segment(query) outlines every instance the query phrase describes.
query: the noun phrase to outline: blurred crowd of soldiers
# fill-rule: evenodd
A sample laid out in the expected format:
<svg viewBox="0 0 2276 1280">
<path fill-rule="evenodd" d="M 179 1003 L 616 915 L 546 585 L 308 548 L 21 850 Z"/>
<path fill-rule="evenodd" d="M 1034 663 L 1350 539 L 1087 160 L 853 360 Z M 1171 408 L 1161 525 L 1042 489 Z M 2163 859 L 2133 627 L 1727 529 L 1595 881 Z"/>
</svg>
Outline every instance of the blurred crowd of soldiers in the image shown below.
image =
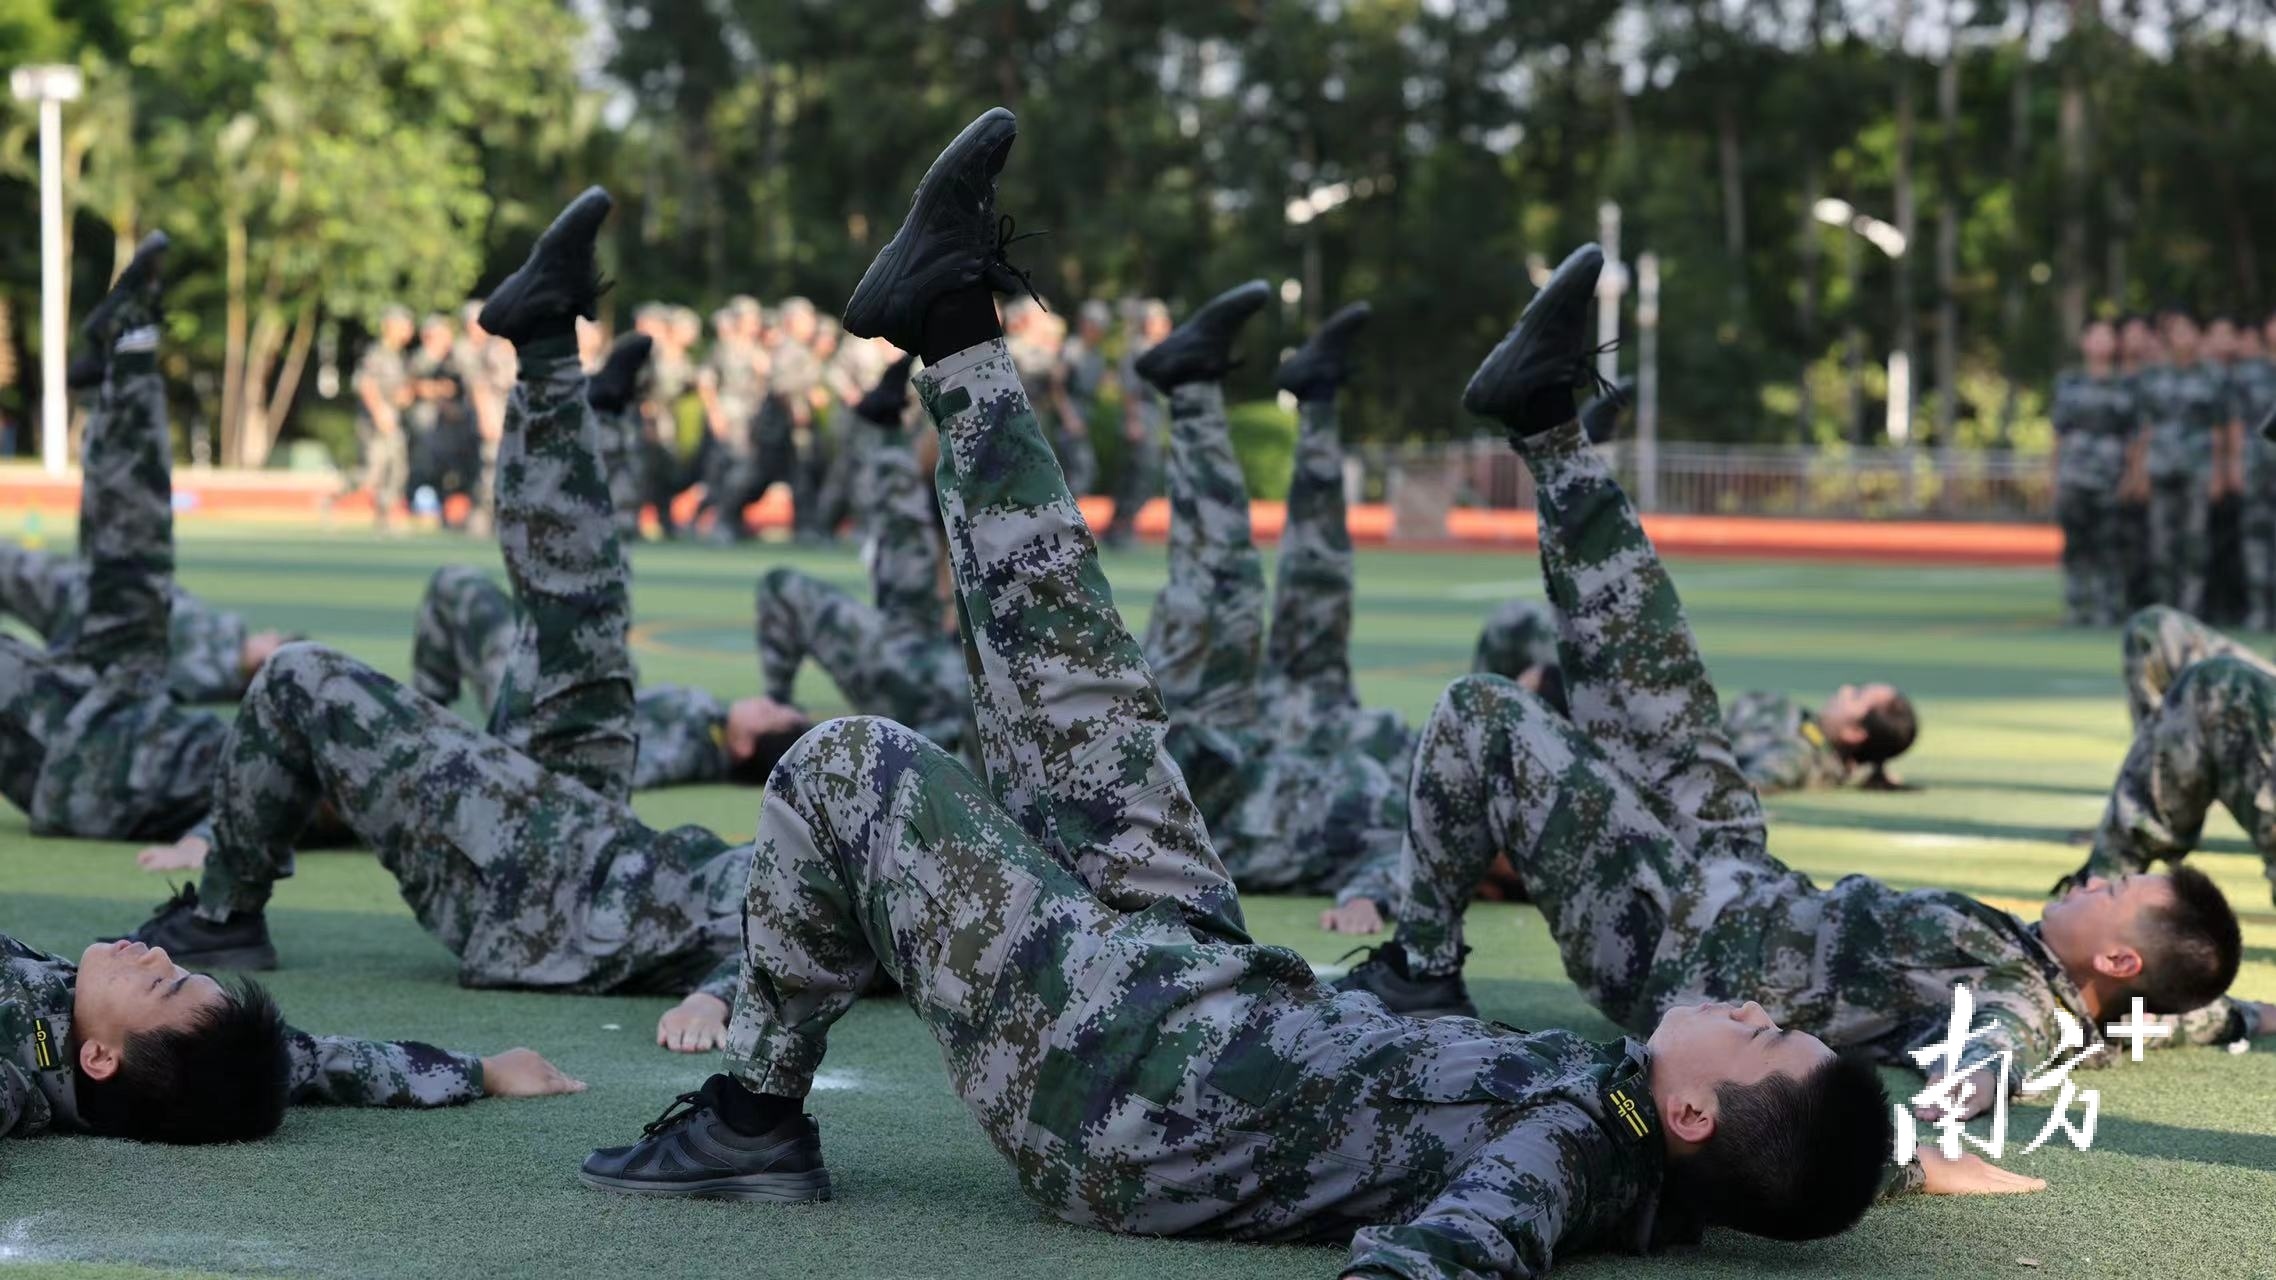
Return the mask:
<svg viewBox="0 0 2276 1280">
<path fill-rule="evenodd" d="M 2064 535 L 2063 565 L 2067 621 L 2075 625 L 2117 625 L 2134 609 L 2160 603 L 2224 624 L 2276 631 L 2276 447 L 2257 430 L 2276 406 L 2276 316 L 2257 326 L 2222 316 L 2203 321 L 2182 307 L 2168 307 L 2156 314 L 2092 319 L 2079 335 L 2081 365 L 2057 378 L 2052 403 L 2058 520 Z"/>
<path fill-rule="evenodd" d="M 626 442 L 617 483 L 655 514 L 655 534 L 730 542 L 754 537 L 746 510 L 779 484 L 789 490 L 795 541 L 818 546 L 834 542 L 865 510 L 856 458 L 864 444 L 851 408 L 902 352 L 882 339 L 853 339 L 808 299 L 792 296 L 772 306 L 740 294 L 704 318 L 693 308 L 650 301 L 633 309 L 631 327 L 654 343 L 637 391 L 636 440 Z M 465 497 L 465 528 L 480 535 L 491 527 L 492 466 L 516 366 L 511 346 L 480 329 L 476 300 L 457 317 L 389 308 L 356 367 L 352 385 L 361 463 L 349 486 L 369 493 L 378 528 L 394 530 L 407 512 L 449 526 L 452 496 Z M 1160 490 L 1167 419 L 1164 398 L 1131 373 L 1131 364 L 1173 327 L 1160 300 L 1087 301 L 1068 319 L 1029 298 L 1003 308 L 1008 345 L 1074 493 L 1110 492 L 1116 505 L 1101 540 L 1116 546 L 1131 539 L 1138 510 Z M 579 343 L 588 372 L 599 368 L 612 343 L 606 326 L 580 322 Z M 1105 490 L 1093 430 L 1119 428 L 1120 442 Z M 677 519 L 674 504 L 691 489 L 699 494 L 690 519 Z"/>
</svg>

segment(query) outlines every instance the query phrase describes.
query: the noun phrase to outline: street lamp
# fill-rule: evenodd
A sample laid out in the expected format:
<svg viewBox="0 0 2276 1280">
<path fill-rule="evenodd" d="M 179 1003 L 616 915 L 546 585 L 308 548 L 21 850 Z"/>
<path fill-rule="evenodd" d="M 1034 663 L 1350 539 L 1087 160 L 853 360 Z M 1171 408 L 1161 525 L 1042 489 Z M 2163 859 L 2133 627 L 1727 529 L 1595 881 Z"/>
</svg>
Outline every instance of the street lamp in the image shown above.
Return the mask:
<svg viewBox="0 0 2276 1280">
<path fill-rule="evenodd" d="M 66 461 L 67 402 L 65 392 L 65 275 L 61 170 L 61 104 L 79 99 L 83 85 L 80 70 L 67 64 L 18 67 L 10 77 L 15 98 L 39 103 L 41 214 L 42 312 L 43 462 L 50 475 L 63 472 Z"/>
<path fill-rule="evenodd" d="M 1901 264 L 1908 247 L 1907 239 L 1901 230 L 1891 224 L 1858 211 L 1847 201 L 1831 197 L 1818 200 L 1812 209 L 1815 219 L 1824 224 L 1849 230 L 1879 249 L 1894 263 Z M 1891 350 L 1888 359 L 1887 432 L 1892 442 L 1902 446 L 1909 443 L 1911 419 L 1909 354 L 1900 348 Z"/>
</svg>

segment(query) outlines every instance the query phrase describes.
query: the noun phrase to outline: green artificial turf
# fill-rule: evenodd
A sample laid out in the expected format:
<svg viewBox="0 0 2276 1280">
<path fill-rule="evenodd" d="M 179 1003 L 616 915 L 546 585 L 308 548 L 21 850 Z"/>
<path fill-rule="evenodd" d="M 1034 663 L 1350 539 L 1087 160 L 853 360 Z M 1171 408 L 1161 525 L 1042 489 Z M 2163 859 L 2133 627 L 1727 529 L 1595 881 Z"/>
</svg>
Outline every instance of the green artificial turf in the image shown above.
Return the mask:
<svg viewBox="0 0 2276 1280">
<path fill-rule="evenodd" d="M 651 1040 L 665 1001 L 460 991 L 450 956 L 417 928 L 386 877 L 361 853 L 307 854 L 270 913 L 284 965 L 271 982 L 293 1020 L 311 1030 L 418 1038 L 483 1052 L 528 1044 L 592 1084 L 586 1095 L 425 1113 L 301 1109 L 273 1142 L 238 1148 L 172 1151 L 76 1137 L 0 1142 L 0 1270 L 84 1277 L 183 1271 L 375 1276 L 602 1275 L 1113 1277 L 1334 1276 L 1338 1250 L 1119 1238 L 1045 1221 L 948 1091 L 933 1043 L 900 1004 L 870 1000 L 841 1023 L 815 1102 L 838 1191 L 833 1204 L 800 1208 L 632 1201 L 582 1191 L 572 1174 L 588 1147 L 627 1140 L 714 1064 L 665 1054 Z M 1894 679 L 1919 700 L 1925 731 L 1904 772 L 1920 792 L 1811 794 L 1771 804 L 1774 851 L 1822 879 L 1860 871 L 1909 885 L 1954 885 L 2027 913 L 2082 853 L 2065 839 L 2093 822 L 2126 742 L 2114 633 L 2057 629 L 2054 576 L 2040 571 L 1825 566 L 1680 562 L 1674 572 L 1723 688 L 1774 687 L 1815 695 L 1843 680 Z M 2190 1050 L 2079 1078 L 2103 1093 L 2096 1147 L 2016 1156 L 2046 1112 L 2016 1108 L 2007 1163 L 2050 1180 L 2047 1194 L 1999 1200 L 1910 1200 L 1834 1242 L 1788 1247 L 1717 1233 L 1700 1249 L 1653 1260 L 1575 1259 L 1577 1275 L 2276 1275 L 2276 1055 Z M 453 558 L 495 563 L 482 546 L 433 537 L 378 543 L 343 533 L 190 529 L 181 556 L 187 585 L 268 625 L 303 631 L 402 674 L 412 610 L 427 571 Z M 1364 698 L 1422 718 L 1445 681 L 1464 670 L 1478 620 L 1504 595 L 1540 593 L 1532 555 L 1364 552 L 1355 650 Z M 704 684 L 729 695 L 755 687 L 750 591 L 762 568 L 787 562 L 857 584 L 852 556 L 768 548 L 641 550 L 636 563 L 643 676 Z M 133 869 L 129 846 L 31 839 L 15 811 L 0 809 L 0 930 L 64 953 L 141 917 L 165 886 Z M 1473 913 L 1471 985 L 1489 1018 L 1612 1033 L 1568 984 L 1531 909 L 1482 905 Z M 2196 862 L 2221 880 L 2245 915 L 2249 953 L 2239 993 L 2276 999 L 2276 917 L 2257 861 L 2224 817 Z M 641 796 L 644 816 L 748 835 L 757 813 L 753 794 L 715 787 Z M 1260 935 L 1332 964 L 1345 947 L 1311 928 L 1318 901 L 1254 899 L 1246 907 Z M 1107 558 L 1134 630 L 1164 574 L 1159 547 Z M 803 694 L 830 710 L 835 694 L 811 672 Z"/>
</svg>

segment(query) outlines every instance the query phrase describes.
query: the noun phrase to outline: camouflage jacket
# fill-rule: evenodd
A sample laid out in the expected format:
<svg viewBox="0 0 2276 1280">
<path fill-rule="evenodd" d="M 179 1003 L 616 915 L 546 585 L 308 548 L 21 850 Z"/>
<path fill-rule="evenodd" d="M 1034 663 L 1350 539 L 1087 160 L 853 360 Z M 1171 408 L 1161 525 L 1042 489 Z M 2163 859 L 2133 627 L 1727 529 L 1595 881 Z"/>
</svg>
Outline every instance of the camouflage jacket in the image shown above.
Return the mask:
<svg viewBox="0 0 2276 1280">
<path fill-rule="evenodd" d="M 77 970 L 73 963 L 0 934 L 0 1136 L 19 1137 L 81 1130 L 69 1047 Z M 290 1102 L 382 1107 L 436 1107 L 466 1102 L 482 1097 L 482 1061 L 474 1055 L 453 1053 L 415 1042 L 384 1042 L 316 1036 L 288 1028 Z"/>
<path fill-rule="evenodd" d="M 2123 477 L 2126 451 L 2140 417 L 2131 380 L 2121 377 L 2096 378 L 2079 369 L 2061 373 L 2054 384 L 2051 414 L 2059 445 L 2058 482 L 2068 487 L 2099 491 L 2114 489 Z"/>
<path fill-rule="evenodd" d="M 131 670 L 104 675 L 41 652 L 16 636 L 0 634 L 0 667 L 18 666 L 41 674 L 12 711 L 37 724 L 26 740 L 44 744 L 36 769 L 9 769 L 0 782 L 9 800 L 26 813 L 35 833 L 124 840 L 172 840 L 198 822 L 208 811 L 216 761 L 229 732 L 227 724 L 212 714 L 181 707 L 159 680 L 147 680 Z"/>
<path fill-rule="evenodd" d="M 2229 420 L 2235 402 L 2225 369 L 2204 361 L 2182 368 L 2160 365 L 2139 372 L 2140 410 L 2149 430 L 2147 469 L 2152 477 L 2169 480 L 2208 473 L 2211 466 L 2214 436 Z"/>
<path fill-rule="evenodd" d="M 639 688 L 632 720 L 639 742 L 632 783 L 633 790 L 640 791 L 661 787 L 724 781 L 729 770 L 725 746 L 726 706 L 709 691 L 687 686 L 665 684 Z"/>
<path fill-rule="evenodd" d="M 2230 368 L 2233 412 L 2245 427 L 2245 460 L 2255 493 L 2265 498 L 2270 486 L 2276 479 L 2276 446 L 2260 434 L 2259 426 L 2276 408 L 2276 363 L 2265 358 L 2237 361 Z"/>
<path fill-rule="evenodd" d="M 1786 695 L 1757 691 L 1740 694 L 1724 709 L 1723 726 L 1743 775 L 1760 791 L 1766 792 L 1838 786 L 1848 777 L 1849 766 L 1827 741 L 1813 714 Z"/>
</svg>

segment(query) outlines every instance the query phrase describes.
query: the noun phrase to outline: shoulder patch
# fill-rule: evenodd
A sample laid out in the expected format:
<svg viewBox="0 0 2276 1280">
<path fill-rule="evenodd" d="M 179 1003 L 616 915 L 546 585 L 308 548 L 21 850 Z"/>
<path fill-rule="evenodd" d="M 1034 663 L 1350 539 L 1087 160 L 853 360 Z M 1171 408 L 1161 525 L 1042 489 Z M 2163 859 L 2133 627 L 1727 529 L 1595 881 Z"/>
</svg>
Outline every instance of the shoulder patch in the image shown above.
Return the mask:
<svg viewBox="0 0 2276 1280">
<path fill-rule="evenodd" d="M 32 1040 L 36 1064 L 40 1070 L 56 1070 L 59 1060 L 60 1046 L 49 1021 L 44 1018 L 34 1018 L 32 1029 Z"/>
<path fill-rule="evenodd" d="M 1614 1131 L 1623 1132 L 1639 1143 L 1654 1137 L 1657 1131 L 1656 1113 L 1648 1087 L 1645 1072 L 1639 1069 L 1631 1072 L 1608 1085 L 1605 1094 L 1607 1109 L 1612 1114 Z"/>
</svg>

